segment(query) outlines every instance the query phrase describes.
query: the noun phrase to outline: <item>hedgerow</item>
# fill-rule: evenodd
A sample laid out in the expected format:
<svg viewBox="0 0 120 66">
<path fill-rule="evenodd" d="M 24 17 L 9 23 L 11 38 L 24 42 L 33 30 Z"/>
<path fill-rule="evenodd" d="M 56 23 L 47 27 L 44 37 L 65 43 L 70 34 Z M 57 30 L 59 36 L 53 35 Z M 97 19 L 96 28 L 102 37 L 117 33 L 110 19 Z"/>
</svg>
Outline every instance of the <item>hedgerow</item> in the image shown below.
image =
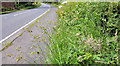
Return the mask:
<svg viewBox="0 0 120 66">
<path fill-rule="evenodd" d="M 49 57 L 48 59 L 51 63 L 56 64 L 96 64 L 100 63 L 107 64 L 118 64 L 120 63 L 119 60 L 120 55 L 119 54 L 120 37 L 120 15 L 119 11 L 120 11 L 119 5 L 120 5 L 119 3 L 109 2 L 70 2 L 66 4 L 62 7 L 63 8 L 58 9 L 57 13 L 58 17 L 58 25 L 55 29 L 54 27 L 55 33 L 52 34 L 50 38 L 49 50 L 51 50 L 48 53 Z"/>
</svg>

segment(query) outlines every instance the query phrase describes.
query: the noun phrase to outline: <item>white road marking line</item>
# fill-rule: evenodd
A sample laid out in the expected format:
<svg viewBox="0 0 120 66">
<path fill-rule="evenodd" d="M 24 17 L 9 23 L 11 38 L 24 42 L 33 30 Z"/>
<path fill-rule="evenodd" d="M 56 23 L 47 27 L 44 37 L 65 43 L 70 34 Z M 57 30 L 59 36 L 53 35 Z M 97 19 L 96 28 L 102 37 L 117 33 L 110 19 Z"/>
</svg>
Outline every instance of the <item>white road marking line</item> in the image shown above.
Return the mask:
<svg viewBox="0 0 120 66">
<path fill-rule="evenodd" d="M 32 23 L 38 18 L 45 14 L 46 13 L 50 10 L 50 6 L 49 5 L 49 9 L 42 14 L 31 21 L 25 25 L 14 32 L 0 41 L 0 44 L 4 41 L 6 40 L 19 31 L 27 26 Z"/>
</svg>

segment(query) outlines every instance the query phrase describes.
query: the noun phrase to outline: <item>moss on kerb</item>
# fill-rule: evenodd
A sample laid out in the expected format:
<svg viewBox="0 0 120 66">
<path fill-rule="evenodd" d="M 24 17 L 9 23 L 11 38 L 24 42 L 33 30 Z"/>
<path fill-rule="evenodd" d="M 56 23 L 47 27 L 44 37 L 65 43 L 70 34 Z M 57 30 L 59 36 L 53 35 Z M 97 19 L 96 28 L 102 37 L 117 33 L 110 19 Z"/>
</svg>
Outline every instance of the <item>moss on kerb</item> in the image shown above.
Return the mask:
<svg viewBox="0 0 120 66">
<path fill-rule="evenodd" d="M 2 51 L 12 44 L 12 42 L 9 43 L 5 43 L 4 45 L 7 45 L 1 49 L 0 52 Z M 2 44 L 3 45 L 3 44 Z"/>
<path fill-rule="evenodd" d="M 11 41 L 12 42 L 2 44 L 2 45 L 6 45 L 0 50 L 0 53 L 2 51 L 11 45 L 13 42 L 14 41 L 18 38 L 24 34 L 22 33 L 20 34 L 16 37 L 16 38 Z"/>
</svg>

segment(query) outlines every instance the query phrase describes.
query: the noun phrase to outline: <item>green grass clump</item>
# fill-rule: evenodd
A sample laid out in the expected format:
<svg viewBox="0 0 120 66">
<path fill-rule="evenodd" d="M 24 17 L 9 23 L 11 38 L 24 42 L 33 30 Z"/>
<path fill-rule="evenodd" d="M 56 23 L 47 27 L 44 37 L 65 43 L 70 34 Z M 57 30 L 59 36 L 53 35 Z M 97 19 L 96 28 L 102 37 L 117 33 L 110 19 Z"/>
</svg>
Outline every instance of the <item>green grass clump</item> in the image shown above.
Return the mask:
<svg viewBox="0 0 120 66">
<path fill-rule="evenodd" d="M 75 3 L 72 2 L 65 4 L 62 8 L 57 11 L 58 19 L 58 25 L 55 29 L 54 27 L 55 32 L 50 37 L 49 35 L 50 41 L 48 47 L 49 47 L 48 58 L 47 57 L 48 62 L 51 62 L 51 64 L 96 64 L 100 63 L 109 64 L 118 64 L 120 63 L 119 60 L 120 55 L 118 54 L 120 42 L 119 43 L 120 33 L 120 20 L 119 22 L 120 17 L 118 11 L 120 10 L 118 7 L 119 3 L 101 2 L 73 2 Z"/>
</svg>

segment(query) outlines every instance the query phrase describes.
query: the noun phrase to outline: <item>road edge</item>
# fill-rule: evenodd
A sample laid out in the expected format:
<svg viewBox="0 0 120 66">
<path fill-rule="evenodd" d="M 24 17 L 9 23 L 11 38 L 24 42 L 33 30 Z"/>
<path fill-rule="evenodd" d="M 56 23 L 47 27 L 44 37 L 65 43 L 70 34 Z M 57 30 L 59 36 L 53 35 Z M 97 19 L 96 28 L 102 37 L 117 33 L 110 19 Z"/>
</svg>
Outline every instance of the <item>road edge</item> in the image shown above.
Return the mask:
<svg viewBox="0 0 120 66">
<path fill-rule="evenodd" d="M 12 33 L 12 34 L 9 35 L 0 41 L 0 43 L 2 46 L 2 48 L 0 48 L 0 53 L 2 51 L 11 44 L 15 39 L 19 37 L 19 34 L 9 41 L 7 43 L 9 43 L 9 45 L 8 44 L 3 46 L 2 44 L 5 42 L 6 44 L 6 42 L 5 41 L 17 33 L 21 30 L 29 26 L 30 27 L 29 25 L 36 22 L 34 21 L 40 18 L 46 14 L 50 11 L 51 6 L 49 6 L 49 9 L 42 14 L 31 21 L 20 28 Z M 20 33 L 21 34 L 24 32 Z"/>
</svg>

